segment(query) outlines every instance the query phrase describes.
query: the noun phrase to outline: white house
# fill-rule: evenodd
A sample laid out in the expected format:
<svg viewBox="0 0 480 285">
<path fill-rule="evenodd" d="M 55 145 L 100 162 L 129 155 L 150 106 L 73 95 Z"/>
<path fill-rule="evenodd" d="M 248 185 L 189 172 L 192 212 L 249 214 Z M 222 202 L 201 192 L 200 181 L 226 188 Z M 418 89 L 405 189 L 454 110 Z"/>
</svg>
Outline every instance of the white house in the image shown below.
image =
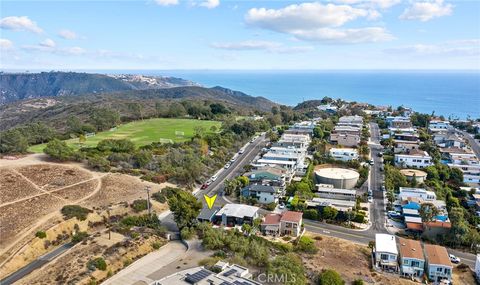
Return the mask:
<svg viewBox="0 0 480 285">
<path fill-rule="evenodd" d="M 427 274 L 430 280 L 432 280 L 435 284 L 439 284 L 442 280 L 446 280 L 451 281 L 452 270 L 453 268 L 447 251 L 444 247 L 436 245 L 428 244 L 424 245 L 426 260 L 427 258 Z"/>
<path fill-rule="evenodd" d="M 406 154 L 395 154 L 394 160 L 395 164 L 395 166 L 404 167 L 409 167 L 424 168 L 433 165 L 432 158 L 426 151 L 417 150 L 413 150 Z"/>
<path fill-rule="evenodd" d="M 277 190 L 273 186 L 267 185 L 259 185 L 256 184 L 245 187 L 242 191 L 242 195 L 245 197 L 252 197 L 256 199 L 258 203 L 264 204 L 277 203 L 278 203 L 278 198 L 279 194 Z"/>
<path fill-rule="evenodd" d="M 259 209 L 258 207 L 241 204 L 225 204 L 222 209 L 219 210 L 215 215 L 217 220 L 221 220 L 222 225 L 231 226 L 237 225 L 241 225 L 244 223 L 252 224 L 254 219 L 258 218 L 259 214 L 258 213 Z"/>
<path fill-rule="evenodd" d="M 381 269 L 398 272 L 398 262 L 397 264 L 398 253 L 395 236 L 387 234 L 381 234 L 377 233 L 375 236 L 375 245 L 374 249 L 375 257 L 375 266 Z"/>
<path fill-rule="evenodd" d="M 437 198 L 435 192 L 426 190 L 427 189 L 419 188 L 399 187 L 399 192 L 396 198 L 400 201 L 408 200 L 410 198 L 415 198 L 423 200 L 425 202 L 431 202 L 436 200 Z"/>
<path fill-rule="evenodd" d="M 332 157 L 337 160 L 347 161 L 354 160 L 358 159 L 358 153 L 356 149 L 350 148 L 331 148 L 329 152 Z"/>
<path fill-rule="evenodd" d="M 430 132 L 435 132 L 444 131 L 452 129 L 452 127 L 448 121 L 435 120 L 431 120 L 429 123 L 429 127 L 428 128 Z"/>
</svg>

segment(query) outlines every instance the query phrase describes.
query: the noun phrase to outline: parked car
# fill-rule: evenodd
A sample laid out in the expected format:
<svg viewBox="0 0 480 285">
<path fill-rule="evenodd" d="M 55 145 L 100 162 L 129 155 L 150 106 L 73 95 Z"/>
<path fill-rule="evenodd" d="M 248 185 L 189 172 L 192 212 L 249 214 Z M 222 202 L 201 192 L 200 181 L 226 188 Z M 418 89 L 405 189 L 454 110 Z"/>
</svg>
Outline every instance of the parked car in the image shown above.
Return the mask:
<svg viewBox="0 0 480 285">
<path fill-rule="evenodd" d="M 226 169 L 228 169 L 230 167 L 230 163 L 228 163 L 223 167 Z"/>
<path fill-rule="evenodd" d="M 368 196 L 368 201 L 369 203 L 373 203 L 373 197 L 372 196 Z"/>
<path fill-rule="evenodd" d="M 374 161 L 373 160 L 369 160 L 368 163 L 369 165 L 373 166 L 374 165 Z"/>
<path fill-rule="evenodd" d="M 285 205 L 284 204 L 280 204 L 279 207 L 279 209 L 284 209 L 285 207 Z"/>
<path fill-rule="evenodd" d="M 459 260 L 461 259 L 452 254 L 449 254 L 450 261 L 455 264 L 461 263 L 459 262 L 462 260 Z"/>
<path fill-rule="evenodd" d="M 382 157 L 383 155 L 382 151 L 381 153 L 380 151 L 377 155 L 378 157 Z"/>
<path fill-rule="evenodd" d="M 205 183 L 201 186 L 202 191 L 203 190 L 205 189 L 208 188 L 209 184 Z"/>
<path fill-rule="evenodd" d="M 384 171 L 384 167 L 382 166 L 378 169 L 382 172 Z"/>
<path fill-rule="evenodd" d="M 218 177 L 215 175 L 211 177 L 211 181 L 213 182 L 214 180 L 215 182 Z"/>
</svg>

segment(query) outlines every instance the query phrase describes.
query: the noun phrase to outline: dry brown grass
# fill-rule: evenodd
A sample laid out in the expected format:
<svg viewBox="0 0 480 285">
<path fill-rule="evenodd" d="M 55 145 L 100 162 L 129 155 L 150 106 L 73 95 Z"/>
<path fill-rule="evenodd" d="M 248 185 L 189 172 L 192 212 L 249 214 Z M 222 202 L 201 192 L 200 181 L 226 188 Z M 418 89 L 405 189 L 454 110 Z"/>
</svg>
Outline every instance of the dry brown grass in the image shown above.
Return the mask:
<svg viewBox="0 0 480 285">
<path fill-rule="evenodd" d="M 347 284 L 351 284 L 355 279 L 362 279 L 366 283 L 399 285 L 416 283 L 401 278 L 397 275 L 381 274 L 377 272 L 371 271 L 370 250 L 367 246 L 360 245 L 347 241 L 331 237 L 316 235 L 311 235 L 314 237 L 319 236 L 322 238 L 316 238 L 316 245 L 319 250 L 315 255 L 302 254 L 302 259 L 309 275 L 310 276 L 317 276 L 323 269 L 332 269 L 336 271 L 340 274 Z"/>
<path fill-rule="evenodd" d="M 27 178 L 40 187 L 46 190 L 52 190 L 64 187 L 89 179 L 93 177 L 88 171 L 76 167 L 72 167 L 63 165 L 43 164 L 37 165 L 32 165 L 20 167 L 17 170 Z"/>
<path fill-rule="evenodd" d="M 99 183 L 99 181 L 95 180 L 91 180 L 86 182 L 72 186 L 59 190 L 53 191 L 52 193 L 60 197 L 69 201 L 70 202 L 74 202 L 82 199 L 88 196 L 96 188 Z"/>
<path fill-rule="evenodd" d="M 0 204 L 2 204 L 42 193 L 41 191 L 37 189 L 20 175 L 11 170 L 4 168 L 0 168 Z"/>
</svg>

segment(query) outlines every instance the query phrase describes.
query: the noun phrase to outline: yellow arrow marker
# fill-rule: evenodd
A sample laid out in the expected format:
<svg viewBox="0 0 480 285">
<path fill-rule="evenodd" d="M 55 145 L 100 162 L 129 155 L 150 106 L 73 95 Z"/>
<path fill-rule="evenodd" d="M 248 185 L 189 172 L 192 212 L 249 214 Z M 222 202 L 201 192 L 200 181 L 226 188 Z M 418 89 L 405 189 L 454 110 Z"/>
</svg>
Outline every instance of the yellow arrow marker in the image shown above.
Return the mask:
<svg viewBox="0 0 480 285">
<path fill-rule="evenodd" d="M 206 195 L 204 195 L 204 197 L 209 209 L 211 209 L 213 206 L 217 196 L 217 194 L 213 195 L 215 196 L 210 197 Z"/>
</svg>

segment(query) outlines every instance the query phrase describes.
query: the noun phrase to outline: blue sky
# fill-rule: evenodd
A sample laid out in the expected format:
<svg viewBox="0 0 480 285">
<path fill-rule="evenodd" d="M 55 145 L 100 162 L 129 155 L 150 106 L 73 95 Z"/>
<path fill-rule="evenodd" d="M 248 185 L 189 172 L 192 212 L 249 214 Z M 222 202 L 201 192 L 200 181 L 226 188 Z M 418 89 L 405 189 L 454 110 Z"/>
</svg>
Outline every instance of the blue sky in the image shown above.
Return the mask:
<svg viewBox="0 0 480 285">
<path fill-rule="evenodd" d="M 292 1 L 162 0 L 129 1 L 35 1 L 1 0 L 0 69 L 60 69 L 64 70 L 87 69 L 292 69 L 480 69 L 480 1 L 417 0 L 326 0 L 314 2 Z"/>
</svg>

